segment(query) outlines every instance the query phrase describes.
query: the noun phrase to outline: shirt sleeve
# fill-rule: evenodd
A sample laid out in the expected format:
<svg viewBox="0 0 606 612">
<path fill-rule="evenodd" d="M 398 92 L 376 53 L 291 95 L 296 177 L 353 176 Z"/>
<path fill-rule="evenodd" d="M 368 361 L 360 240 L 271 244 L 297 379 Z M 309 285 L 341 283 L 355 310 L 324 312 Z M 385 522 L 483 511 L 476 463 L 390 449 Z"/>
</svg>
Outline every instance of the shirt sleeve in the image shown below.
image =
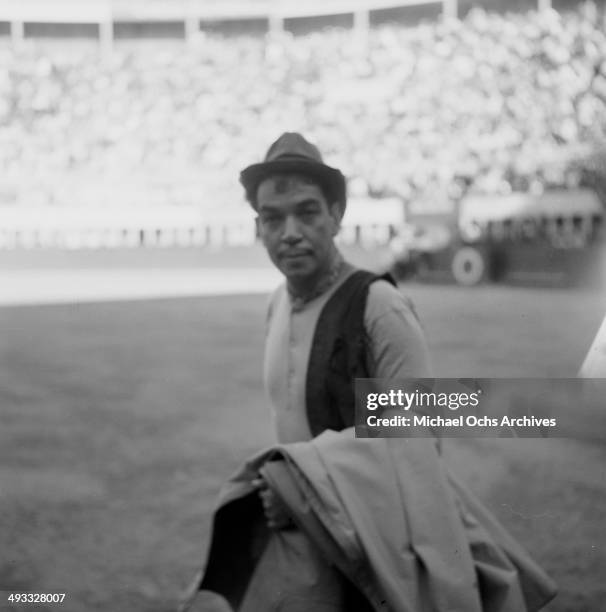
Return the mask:
<svg viewBox="0 0 606 612">
<path fill-rule="evenodd" d="M 411 301 L 387 281 L 380 280 L 370 284 L 364 319 L 365 326 L 370 346 L 368 367 L 372 377 L 397 379 L 414 378 L 430 378 L 434 376 L 427 344 L 424 333 Z"/>
</svg>

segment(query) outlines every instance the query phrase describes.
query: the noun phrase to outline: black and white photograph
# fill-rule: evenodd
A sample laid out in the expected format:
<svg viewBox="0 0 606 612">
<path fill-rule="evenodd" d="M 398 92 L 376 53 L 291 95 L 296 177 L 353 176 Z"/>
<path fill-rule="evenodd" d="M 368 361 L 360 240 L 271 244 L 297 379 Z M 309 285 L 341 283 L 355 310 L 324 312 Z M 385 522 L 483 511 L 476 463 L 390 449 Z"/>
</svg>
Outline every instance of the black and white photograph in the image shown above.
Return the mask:
<svg viewBox="0 0 606 612">
<path fill-rule="evenodd" d="M 0 612 L 606 612 L 606 0 L 0 0 Z"/>
</svg>

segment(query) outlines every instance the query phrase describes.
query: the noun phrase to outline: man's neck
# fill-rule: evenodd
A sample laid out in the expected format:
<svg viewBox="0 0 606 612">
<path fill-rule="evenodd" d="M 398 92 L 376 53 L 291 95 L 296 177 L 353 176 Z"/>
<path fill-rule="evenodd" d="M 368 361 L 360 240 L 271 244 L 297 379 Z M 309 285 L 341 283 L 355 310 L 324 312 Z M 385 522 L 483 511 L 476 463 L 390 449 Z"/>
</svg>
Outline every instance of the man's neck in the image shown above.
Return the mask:
<svg viewBox="0 0 606 612">
<path fill-rule="evenodd" d="M 339 276 L 345 262 L 342 256 L 338 250 L 334 249 L 329 266 L 320 273 L 316 278 L 310 279 L 304 283 L 293 283 L 289 280 L 287 284 L 288 291 L 292 299 L 298 302 L 305 303 L 324 293 L 330 286 L 332 286 Z"/>
</svg>

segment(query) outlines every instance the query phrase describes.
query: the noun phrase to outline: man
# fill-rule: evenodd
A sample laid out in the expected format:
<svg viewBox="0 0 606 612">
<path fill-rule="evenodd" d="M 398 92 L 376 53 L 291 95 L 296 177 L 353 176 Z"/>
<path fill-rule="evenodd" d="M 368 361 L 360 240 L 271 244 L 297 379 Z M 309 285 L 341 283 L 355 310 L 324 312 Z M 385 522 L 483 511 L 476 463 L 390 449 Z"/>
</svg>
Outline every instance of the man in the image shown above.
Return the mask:
<svg viewBox="0 0 606 612">
<path fill-rule="evenodd" d="M 251 165 L 240 174 L 248 200 L 257 213 L 258 232 L 271 260 L 287 280 L 273 295 L 269 309 L 264 368 L 264 384 L 271 402 L 274 425 L 278 442 L 285 443 L 309 440 L 312 436 L 306 413 L 306 389 L 310 353 L 319 316 L 331 296 L 356 270 L 344 260 L 334 243 L 346 206 L 345 178 L 340 171 L 324 164 L 318 149 L 296 133 L 285 133 L 271 146 L 263 163 Z M 400 379 L 428 377 L 432 375 L 427 346 L 418 320 L 410 304 L 395 287 L 384 279 L 370 284 L 364 314 L 364 324 L 367 340 L 367 377 Z M 262 494 L 269 524 L 275 528 L 289 523 L 271 493 L 263 487 Z"/>
<path fill-rule="evenodd" d="M 297 133 L 285 133 L 270 148 L 263 162 L 245 168 L 240 177 L 250 204 L 256 212 L 259 233 L 271 259 L 286 279 L 271 297 L 268 314 L 263 378 L 270 402 L 277 444 L 249 459 L 223 487 L 215 514 L 207 563 L 198 588 L 220 593 L 237 612 L 375 611 L 408 612 L 447 610 L 454 612 L 519 612 L 538 610 L 554 593 L 554 585 L 501 528 L 474 497 L 447 472 L 432 438 L 411 440 L 354 438 L 354 378 L 412 379 L 432 377 L 426 341 L 412 306 L 390 282 L 346 263 L 334 243 L 346 206 L 345 180 L 341 172 L 325 164 L 317 148 Z"/>
<path fill-rule="evenodd" d="M 264 366 L 264 383 L 271 405 L 273 422 L 277 441 L 284 444 L 309 440 L 322 431 L 324 425 L 310 423 L 310 394 L 315 385 L 324 386 L 326 371 L 311 371 L 310 361 L 317 338 L 320 316 L 336 293 L 357 269 L 345 261 L 334 243 L 347 205 L 345 179 L 341 171 L 324 164 L 319 150 L 298 133 L 285 133 L 269 148 L 264 162 L 250 166 L 240 174 L 248 201 L 256 212 L 258 232 L 271 260 L 287 281 L 274 292 L 269 305 Z M 393 285 L 384 279 L 369 284 L 363 314 L 365 345 L 365 376 L 375 378 L 415 378 L 431 376 L 428 349 L 418 320 L 410 304 Z M 312 558 L 318 569 L 320 587 L 328 591 L 336 609 L 355 606 L 362 609 L 363 602 L 354 603 L 355 594 L 348 593 L 337 571 L 327 564 L 308 542 L 303 551 Z M 259 489 L 268 526 L 273 529 L 293 529 L 293 522 L 288 512 L 261 477 L 254 483 Z M 335 428 L 341 429 L 353 425 L 354 402 L 349 398 L 349 412 Z"/>
</svg>

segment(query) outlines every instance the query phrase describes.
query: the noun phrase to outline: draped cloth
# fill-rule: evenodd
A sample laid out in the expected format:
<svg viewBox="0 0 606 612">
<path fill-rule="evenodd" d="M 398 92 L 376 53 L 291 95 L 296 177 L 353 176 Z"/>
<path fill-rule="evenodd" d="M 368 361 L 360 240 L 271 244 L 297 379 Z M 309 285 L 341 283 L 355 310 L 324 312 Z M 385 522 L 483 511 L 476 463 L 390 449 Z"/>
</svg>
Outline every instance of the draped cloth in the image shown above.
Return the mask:
<svg viewBox="0 0 606 612">
<path fill-rule="evenodd" d="M 329 612 L 352 609 L 344 604 L 353 584 L 362 595 L 369 610 L 397 612 L 530 612 L 538 610 L 556 594 L 553 582 L 470 491 L 450 473 L 437 452 L 433 439 L 355 439 L 351 428 L 338 432 L 328 430 L 312 440 L 275 446 L 250 458 L 224 486 L 215 515 L 208 561 L 200 587 L 223 595 L 234 609 L 243 612 L 251 610 L 295 612 L 313 609 Z M 274 532 L 265 526 L 263 512 L 251 482 L 260 472 L 291 512 L 298 529 Z"/>
</svg>

